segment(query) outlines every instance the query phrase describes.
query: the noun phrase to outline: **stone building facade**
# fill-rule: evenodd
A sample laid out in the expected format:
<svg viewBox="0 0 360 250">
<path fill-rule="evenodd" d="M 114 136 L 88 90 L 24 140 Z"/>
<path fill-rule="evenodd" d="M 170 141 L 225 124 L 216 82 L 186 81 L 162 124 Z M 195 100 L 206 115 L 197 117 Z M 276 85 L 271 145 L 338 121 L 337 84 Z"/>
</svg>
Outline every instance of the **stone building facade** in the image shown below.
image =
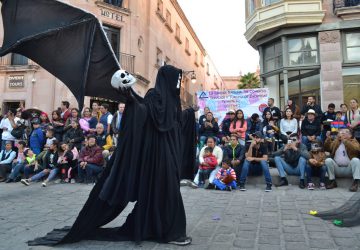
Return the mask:
<svg viewBox="0 0 360 250">
<path fill-rule="evenodd" d="M 262 84 L 270 89 L 270 95 L 277 100 L 277 105 L 284 107 L 286 99 L 292 98 L 301 107 L 306 101 L 308 96 L 314 96 L 325 111 L 329 103 L 335 103 L 337 110 L 341 103 L 348 103 L 351 98 L 360 98 L 360 0 L 354 0 L 246 0 L 246 31 L 245 36 L 250 44 L 259 51 L 260 57 L 261 78 Z"/>
<path fill-rule="evenodd" d="M 181 94 L 181 98 L 184 105 L 193 104 L 195 91 L 210 89 L 217 85 L 221 85 L 221 78 L 216 68 L 176 0 L 152 0 L 148 1 L 138 0 L 64 0 L 62 1 L 92 13 L 100 20 L 116 55 L 122 67 L 136 76 L 138 81 L 135 87 L 136 92 L 143 96 L 149 88 L 153 87 L 159 67 L 165 64 L 171 64 L 188 72 L 184 74 Z M 75 98 L 64 84 L 41 67 L 25 57 L 13 53 L 0 58 L 0 101 L 4 113 L 10 107 L 17 107 L 20 102 L 24 102 L 26 108 L 35 107 L 48 112 L 59 107 L 62 100 L 69 100 L 72 107 L 78 107 Z M 97 97 L 85 97 L 85 106 L 89 106 Z M 116 108 L 116 103 L 103 99 L 99 102 L 109 102 L 112 108 Z M 0 41 L 3 40 L 2 22 L 0 28 Z M 196 84 L 192 83 L 192 78 L 196 78 Z"/>
</svg>

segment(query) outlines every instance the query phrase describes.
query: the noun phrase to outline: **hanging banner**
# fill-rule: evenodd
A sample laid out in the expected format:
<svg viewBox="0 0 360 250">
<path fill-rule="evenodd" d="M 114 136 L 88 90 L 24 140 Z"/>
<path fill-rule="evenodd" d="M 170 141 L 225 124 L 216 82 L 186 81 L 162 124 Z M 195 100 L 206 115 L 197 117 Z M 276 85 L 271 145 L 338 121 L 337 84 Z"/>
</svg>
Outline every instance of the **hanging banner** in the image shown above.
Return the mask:
<svg viewBox="0 0 360 250">
<path fill-rule="evenodd" d="M 269 91 L 267 88 L 260 88 L 256 89 L 242 89 L 219 91 L 201 91 L 197 92 L 198 103 L 200 115 L 202 115 L 204 111 L 204 107 L 208 107 L 218 121 L 219 126 L 230 109 L 235 110 L 241 109 L 244 113 L 246 119 L 250 117 L 253 113 L 257 113 L 261 116 L 263 111 L 267 106 Z"/>
</svg>

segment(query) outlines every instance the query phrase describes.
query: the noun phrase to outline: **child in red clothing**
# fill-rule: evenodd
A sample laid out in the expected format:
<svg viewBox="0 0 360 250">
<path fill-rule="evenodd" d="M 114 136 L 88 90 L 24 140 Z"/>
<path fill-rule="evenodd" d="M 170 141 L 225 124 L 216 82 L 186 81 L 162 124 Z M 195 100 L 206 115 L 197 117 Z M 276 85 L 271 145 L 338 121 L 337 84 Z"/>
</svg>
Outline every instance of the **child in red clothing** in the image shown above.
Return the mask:
<svg viewBox="0 0 360 250">
<path fill-rule="evenodd" d="M 217 164 L 217 160 L 215 156 L 212 154 L 213 150 L 211 147 L 206 147 L 204 150 L 204 154 L 203 159 L 204 157 L 204 163 L 200 164 L 199 169 L 199 185 L 203 185 L 205 182 L 205 180 L 208 180 L 211 172 L 214 170 Z"/>
<path fill-rule="evenodd" d="M 215 189 L 230 191 L 233 189 L 236 189 L 236 175 L 235 171 L 231 167 L 231 159 L 224 159 L 222 163 L 222 167 L 218 172 L 214 181 L 215 187 Z"/>
</svg>

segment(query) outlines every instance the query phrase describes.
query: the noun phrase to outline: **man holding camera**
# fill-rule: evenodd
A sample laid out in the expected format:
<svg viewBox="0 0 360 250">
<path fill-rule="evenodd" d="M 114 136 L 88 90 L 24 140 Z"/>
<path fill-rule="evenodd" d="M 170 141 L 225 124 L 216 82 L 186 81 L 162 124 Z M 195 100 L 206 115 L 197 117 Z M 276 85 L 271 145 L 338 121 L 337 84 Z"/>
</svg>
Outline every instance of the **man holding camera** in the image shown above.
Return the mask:
<svg viewBox="0 0 360 250">
<path fill-rule="evenodd" d="M 2 134 L 2 139 L 1 150 L 5 150 L 6 141 L 12 143 L 12 147 L 14 146 L 14 142 L 16 138 L 11 134 L 11 132 L 13 129 L 17 127 L 17 122 L 21 119 L 17 117 L 16 117 L 16 109 L 10 109 L 7 114 L 1 121 L 0 123 L 0 127 L 3 131 Z"/>
<path fill-rule="evenodd" d="M 300 180 L 299 187 L 304 190 L 305 184 L 304 177 L 305 179 L 305 173 L 306 163 L 310 156 L 306 146 L 300 143 L 296 135 L 289 137 L 288 143 L 281 148 L 273 154 L 275 156 L 274 161 L 275 159 L 275 164 L 277 168 L 281 179 L 279 184 L 277 186 L 288 186 L 288 181 L 285 174 L 292 175 L 296 175 L 300 176 Z"/>
<path fill-rule="evenodd" d="M 309 96 L 306 105 L 304 105 L 301 111 L 301 114 L 306 115 L 306 112 L 307 114 L 309 110 L 314 110 L 318 118 L 322 118 L 320 117 L 324 114 L 323 113 L 320 106 L 315 103 L 315 101 L 316 101 L 314 96 Z"/>
</svg>

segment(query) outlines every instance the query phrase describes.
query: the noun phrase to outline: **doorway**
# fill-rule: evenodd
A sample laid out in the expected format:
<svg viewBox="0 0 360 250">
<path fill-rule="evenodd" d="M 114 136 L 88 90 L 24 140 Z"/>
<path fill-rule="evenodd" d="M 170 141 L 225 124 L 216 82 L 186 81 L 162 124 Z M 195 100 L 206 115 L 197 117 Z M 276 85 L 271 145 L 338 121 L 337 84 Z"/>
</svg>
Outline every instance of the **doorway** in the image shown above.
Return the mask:
<svg viewBox="0 0 360 250">
<path fill-rule="evenodd" d="M 11 109 L 17 109 L 22 105 L 20 105 L 22 102 L 23 106 L 24 107 L 25 107 L 25 103 L 26 102 L 18 100 L 20 101 L 4 101 L 2 105 L 2 109 L 1 114 L 4 115 Z"/>
</svg>

